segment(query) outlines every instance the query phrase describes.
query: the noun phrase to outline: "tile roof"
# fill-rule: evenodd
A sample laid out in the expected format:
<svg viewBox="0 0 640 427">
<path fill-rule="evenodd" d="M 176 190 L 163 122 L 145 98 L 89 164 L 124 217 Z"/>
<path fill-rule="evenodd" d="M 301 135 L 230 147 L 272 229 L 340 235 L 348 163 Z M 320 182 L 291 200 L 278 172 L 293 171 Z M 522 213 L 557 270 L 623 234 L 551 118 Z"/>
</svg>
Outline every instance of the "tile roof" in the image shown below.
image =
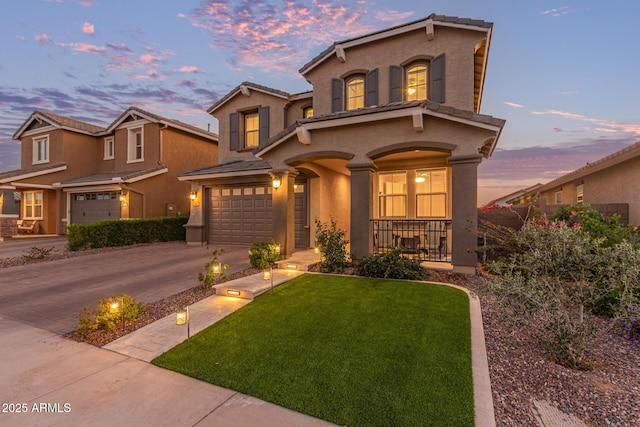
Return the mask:
<svg viewBox="0 0 640 427">
<path fill-rule="evenodd" d="M 155 114 L 134 106 L 130 106 L 111 123 L 106 130 L 110 130 L 111 131 L 127 117 L 131 113 L 137 113 L 155 121 L 164 123 L 195 132 L 204 134 L 217 139 L 218 135 L 215 133 L 205 130 L 201 128 L 178 120 L 168 118 Z"/>
<path fill-rule="evenodd" d="M 476 27 L 489 28 L 493 28 L 493 23 L 482 20 L 476 20 L 468 18 L 460 18 L 455 16 L 437 15 L 434 13 L 425 18 L 377 31 L 353 38 L 335 42 L 330 46 L 300 68 L 299 72 L 303 74 L 314 65 L 322 60 L 335 49 L 336 46 L 353 42 L 387 32 L 389 32 L 430 20 L 447 24 L 467 25 Z"/>
<path fill-rule="evenodd" d="M 54 126 L 61 128 L 65 128 L 78 131 L 92 135 L 98 135 L 106 131 L 106 129 L 102 127 L 66 117 L 51 113 L 51 112 L 40 110 L 35 110 L 17 131 L 13 134 L 13 139 L 18 139 L 32 121 L 39 117 L 49 122 Z"/>
<path fill-rule="evenodd" d="M 227 173 L 265 170 L 271 169 L 271 165 L 265 161 L 261 160 L 251 160 L 249 161 L 237 160 L 229 162 L 198 169 L 179 174 L 179 176 L 184 177 Z"/>
<path fill-rule="evenodd" d="M 225 103 L 241 90 L 241 87 L 244 86 L 258 90 L 263 92 L 270 93 L 276 96 L 283 97 L 287 98 L 291 96 L 289 93 L 276 89 L 254 83 L 248 81 L 244 81 L 237 86 L 220 99 L 209 108 L 206 112 L 210 113 Z"/>
<path fill-rule="evenodd" d="M 50 164 L 32 167 L 31 168 L 11 170 L 10 171 L 0 172 L 0 182 L 8 182 L 12 178 L 35 173 L 42 172 L 42 174 L 46 174 L 46 171 L 50 169 L 57 169 L 61 167 L 66 166 L 66 163 L 59 163 L 55 164 Z"/>
<path fill-rule="evenodd" d="M 130 171 L 118 171 L 89 175 L 61 182 L 62 187 L 74 184 L 90 183 L 97 182 L 114 181 L 114 183 L 125 182 L 134 178 L 162 170 L 167 169 L 167 165 L 159 165 L 153 168 Z"/>
</svg>

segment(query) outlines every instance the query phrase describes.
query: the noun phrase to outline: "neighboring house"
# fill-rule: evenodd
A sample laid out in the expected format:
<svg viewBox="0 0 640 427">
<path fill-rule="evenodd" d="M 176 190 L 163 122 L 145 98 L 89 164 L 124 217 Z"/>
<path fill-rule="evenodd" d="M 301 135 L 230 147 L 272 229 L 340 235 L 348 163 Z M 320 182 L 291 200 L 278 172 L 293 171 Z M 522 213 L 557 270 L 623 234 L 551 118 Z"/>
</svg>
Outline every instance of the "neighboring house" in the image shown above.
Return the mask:
<svg viewBox="0 0 640 427">
<path fill-rule="evenodd" d="M 598 205 L 607 210 L 604 214 L 619 213 L 624 217 L 627 206 L 616 205 L 628 205 L 628 222 L 632 224 L 640 224 L 640 192 L 635 188 L 640 179 L 640 142 L 639 142 L 551 181 L 533 190 L 510 199 L 508 203 L 515 205 L 519 205 L 533 201 L 547 206 L 581 204 Z"/>
<path fill-rule="evenodd" d="M 42 111 L 34 111 L 13 137 L 21 142 L 21 169 L 0 173 L 0 188 L 22 193 L 19 216 L 22 221 L 37 221 L 36 233 L 65 234 L 67 225 L 89 223 L 106 219 L 148 218 L 165 216 L 188 215 L 190 206 L 189 198 L 190 184 L 178 181 L 177 175 L 188 170 L 217 162 L 217 135 L 190 125 L 153 114 L 131 106 L 106 128 L 101 127 Z"/>
<path fill-rule="evenodd" d="M 511 205 L 510 200 L 516 199 L 521 196 L 526 194 L 530 194 L 542 186 L 540 182 L 529 187 L 521 189 L 498 198 L 491 201 L 485 204 L 484 207 L 489 207 L 496 206 L 505 207 Z"/>
<path fill-rule="evenodd" d="M 179 179 L 191 182 L 197 197 L 192 203 L 186 238 L 190 244 L 214 244 L 247 243 L 275 239 L 286 255 L 315 244 L 315 218 L 327 223 L 332 217 L 347 233 L 351 252 L 356 259 L 400 245 L 424 258 L 451 262 L 457 271 L 473 272 L 478 261 L 475 254 L 477 213 L 477 168 L 482 160 L 492 155 L 505 121 L 480 113 L 492 28 L 491 22 L 433 15 L 427 18 L 352 39 L 335 43 L 300 69 L 302 76 L 314 87 L 312 92 L 292 94 L 244 81 L 207 110 L 220 121 L 219 164 L 183 173 Z"/>
</svg>

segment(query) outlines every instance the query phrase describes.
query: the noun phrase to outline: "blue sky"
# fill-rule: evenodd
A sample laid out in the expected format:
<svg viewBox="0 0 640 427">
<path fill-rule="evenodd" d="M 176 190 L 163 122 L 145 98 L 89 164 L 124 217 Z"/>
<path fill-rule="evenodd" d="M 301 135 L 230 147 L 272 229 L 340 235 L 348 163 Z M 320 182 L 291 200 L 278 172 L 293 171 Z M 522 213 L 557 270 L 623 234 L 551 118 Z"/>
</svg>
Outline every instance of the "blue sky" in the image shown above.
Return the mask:
<svg viewBox="0 0 640 427">
<path fill-rule="evenodd" d="M 3 3 L 0 24 L 0 171 L 19 168 L 19 144 L 11 137 L 33 110 L 40 109 L 98 125 L 107 125 L 130 105 L 216 131 L 217 121 L 206 113 L 207 108 L 242 81 L 248 80 L 291 93 L 312 89 L 296 71 L 335 40 L 340 40 L 428 16 L 432 13 L 487 20 L 494 23 L 488 70 L 481 112 L 508 120 L 493 157 L 483 162 L 479 170 L 479 203 L 484 203 L 496 197 L 539 182 L 544 182 L 640 141 L 640 86 L 638 82 L 640 27 L 637 23 L 640 3 L 618 0 L 450 0 L 446 1 L 412 0 L 275 0 L 271 1 L 215 0 L 24 0 Z"/>
</svg>

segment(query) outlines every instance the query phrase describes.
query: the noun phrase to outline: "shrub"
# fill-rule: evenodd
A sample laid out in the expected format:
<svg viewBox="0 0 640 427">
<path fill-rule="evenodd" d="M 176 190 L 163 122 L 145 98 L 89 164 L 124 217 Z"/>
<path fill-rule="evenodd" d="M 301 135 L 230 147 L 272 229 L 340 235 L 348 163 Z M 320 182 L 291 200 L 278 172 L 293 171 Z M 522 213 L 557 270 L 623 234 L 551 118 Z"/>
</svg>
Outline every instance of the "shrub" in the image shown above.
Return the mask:
<svg viewBox="0 0 640 427">
<path fill-rule="evenodd" d="M 46 248 L 38 248 L 40 247 L 32 247 L 22 255 L 22 259 L 26 262 L 38 260 L 45 259 L 51 255 L 56 249 L 52 247 L 48 249 Z"/>
<path fill-rule="evenodd" d="M 224 271 L 229 268 L 229 264 L 223 264 L 218 261 L 218 257 L 224 253 L 224 250 L 220 250 L 214 249 L 212 253 L 211 259 L 205 264 L 204 272 L 200 272 L 198 278 L 202 285 L 205 289 L 215 283 L 227 280 L 227 276 L 225 275 Z"/>
<path fill-rule="evenodd" d="M 640 350 L 640 307 L 629 307 L 627 311 L 628 315 L 624 327 L 624 331 L 632 346 L 639 350 Z"/>
<path fill-rule="evenodd" d="M 426 269 L 421 266 L 419 259 L 408 258 L 402 255 L 401 249 L 394 249 L 388 252 L 371 255 L 360 260 L 357 264 L 356 268 L 358 276 L 395 279 L 424 280 L 428 278 L 428 273 Z"/>
<path fill-rule="evenodd" d="M 280 253 L 277 249 L 276 243 L 272 240 L 271 242 L 262 242 L 254 243 L 249 251 L 249 255 L 250 265 L 255 268 L 264 269 L 274 265 L 280 258 Z"/>
<path fill-rule="evenodd" d="M 609 328 L 625 315 L 623 308 L 637 299 L 640 276 L 640 251 L 625 241 L 610 247 L 606 246 L 604 237 L 595 237 L 583 231 L 579 225 L 539 221 L 526 221 L 521 230 L 510 233 L 512 253 L 502 260 L 490 263 L 490 269 L 500 274 L 488 282 L 489 289 L 495 292 L 506 311 L 521 320 L 537 318 L 544 322 L 546 334 L 541 340 L 558 363 L 571 368 L 590 369 L 592 361 L 589 350 L 600 336 L 595 317 L 587 312 L 604 298 L 611 295 L 616 295 L 615 303 L 612 307 L 613 318 L 609 322 Z"/>
<path fill-rule="evenodd" d="M 100 300 L 98 301 L 98 310 L 85 307 L 77 317 L 79 322 L 78 329 L 85 332 L 94 331 L 100 329 L 111 330 L 123 322 L 132 321 L 136 319 L 146 311 L 146 305 L 142 303 L 136 303 L 134 298 L 126 294 Z"/>
<path fill-rule="evenodd" d="M 347 251 L 348 240 L 345 239 L 346 231 L 338 228 L 335 220 L 331 217 L 330 224 L 323 223 L 318 219 L 315 220 L 316 228 L 316 243 L 322 256 L 320 264 L 320 271 L 333 273 L 342 271 L 350 262 L 350 257 Z"/>
<path fill-rule="evenodd" d="M 67 227 L 68 251 L 74 251 L 91 248 L 96 248 L 168 241 L 185 240 L 186 234 L 184 226 L 189 219 L 186 217 L 166 217 L 162 218 L 125 220 L 109 220 L 88 224 L 72 224 Z"/>
</svg>

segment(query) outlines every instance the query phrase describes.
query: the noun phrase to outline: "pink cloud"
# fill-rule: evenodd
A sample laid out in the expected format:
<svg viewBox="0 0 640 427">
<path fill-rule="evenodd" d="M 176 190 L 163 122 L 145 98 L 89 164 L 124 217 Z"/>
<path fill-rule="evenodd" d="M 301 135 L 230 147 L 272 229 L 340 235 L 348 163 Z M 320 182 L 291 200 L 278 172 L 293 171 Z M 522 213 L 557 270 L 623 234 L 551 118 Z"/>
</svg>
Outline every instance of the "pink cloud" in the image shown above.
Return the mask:
<svg viewBox="0 0 640 427">
<path fill-rule="evenodd" d="M 506 101 L 503 103 L 511 107 L 516 108 L 524 108 L 524 105 L 511 102 Z"/>
<path fill-rule="evenodd" d="M 83 25 L 82 30 L 85 33 L 91 35 L 93 35 L 95 31 L 94 26 L 94 25 L 87 22 L 86 21 Z"/>
<path fill-rule="evenodd" d="M 86 7 L 96 6 L 97 5 L 96 1 L 92 0 L 78 0 L 78 3 L 83 6 Z"/>
<path fill-rule="evenodd" d="M 548 109 L 543 111 L 535 111 L 531 114 L 538 115 L 554 115 L 574 120 L 590 123 L 598 127 L 597 130 L 603 131 L 608 128 L 608 132 L 614 132 L 631 133 L 640 136 L 640 124 L 630 123 L 622 123 L 601 119 L 588 117 L 583 115 L 559 110 Z"/>
<path fill-rule="evenodd" d="M 563 6 L 559 8 L 555 8 L 551 9 L 541 12 L 542 15 L 549 15 L 555 17 L 561 16 L 569 13 L 569 6 Z"/>
<path fill-rule="evenodd" d="M 195 66 L 182 66 L 179 70 L 180 72 L 187 73 L 194 73 L 198 72 L 198 68 Z"/>
<path fill-rule="evenodd" d="M 69 43 L 63 45 L 70 47 L 74 51 L 80 52 L 95 53 L 100 53 L 104 52 L 108 49 L 103 46 L 98 46 L 86 43 Z"/>
<path fill-rule="evenodd" d="M 391 21 L 395 22 L 402 21 L 406 20 L 415 13 L 411 11 L 407 12 L 400 12 L 396 10 L 390 10 L 386 11 L 380 11 L 376 13 L 376 19 L 380 21 Z"/>
<path fill-rule="evenodd" d="M 35 36 L 35 40 L 41 43 L 50 43 L 53 41 L 52 39 L 49 35 L 42 33 L 44 34 L 37 35 Z"/>
</svg>

